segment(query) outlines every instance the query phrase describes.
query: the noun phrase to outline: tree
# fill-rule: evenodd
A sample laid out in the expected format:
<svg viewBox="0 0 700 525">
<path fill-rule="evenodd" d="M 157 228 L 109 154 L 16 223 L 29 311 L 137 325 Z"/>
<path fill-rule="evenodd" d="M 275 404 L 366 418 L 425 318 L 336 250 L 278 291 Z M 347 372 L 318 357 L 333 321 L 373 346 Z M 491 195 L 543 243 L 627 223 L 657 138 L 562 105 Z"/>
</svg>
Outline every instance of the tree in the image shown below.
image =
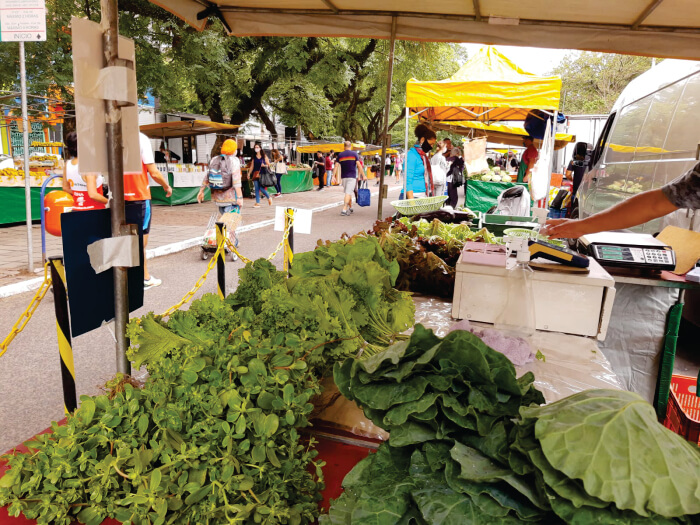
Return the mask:
<svg viewBox="0 0 700 525">
<path fill-rule="evenodd" d="M 618 96 L 631 80 L 652 67 L 652 58 L 645 57 L 587 52 L 574 52 L 566 55 L 552 73 L 562 77 L 562 94 L 560 106 L 562 111 L 566 114 L 608 114 Z"/>
</svg>

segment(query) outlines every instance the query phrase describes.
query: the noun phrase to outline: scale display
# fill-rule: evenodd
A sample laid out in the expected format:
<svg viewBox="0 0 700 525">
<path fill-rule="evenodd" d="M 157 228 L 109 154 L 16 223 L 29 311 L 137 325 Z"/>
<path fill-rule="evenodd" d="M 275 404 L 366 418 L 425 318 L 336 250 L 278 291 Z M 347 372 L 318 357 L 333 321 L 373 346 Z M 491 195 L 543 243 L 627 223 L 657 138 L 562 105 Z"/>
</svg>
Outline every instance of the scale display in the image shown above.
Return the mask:
<svg viewBox="0 0 700 525">
<path fill-rule="evenodd" d="M 676 264 L 674 251 L 668 246 L 649 235 L 621 233 L 615 232 L 589 235 L 582 238 L 581 243 L 587 250 L 590 255 L 604 265 L 659 270 L 674 270 Z"/>
</svg>

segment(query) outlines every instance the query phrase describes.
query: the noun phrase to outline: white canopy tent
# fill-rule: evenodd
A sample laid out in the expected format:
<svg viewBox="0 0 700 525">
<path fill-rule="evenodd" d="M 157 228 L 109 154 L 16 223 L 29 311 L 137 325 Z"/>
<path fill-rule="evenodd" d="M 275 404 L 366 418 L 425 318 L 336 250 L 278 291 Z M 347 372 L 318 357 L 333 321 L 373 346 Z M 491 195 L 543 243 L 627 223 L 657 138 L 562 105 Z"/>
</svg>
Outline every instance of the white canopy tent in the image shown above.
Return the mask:
<svg viewBox="0 0 700 525">
<path fill-rule="evenodd" d="M 522 1 L 510 0 L 445 0 L 439 4 L 439 9 L 420 0 L 387 0 L 380 2 L 367 0 L 219 0 L 212 2 L 205 0 L 151 0 L 199 29 L 203 29 L 211 15 L 218 17 L 225 23 L 229 32 L 237 36 L 309 36 L 391 38 L 392 32 L 392 18 L 396 19 L 396 38 L 408 40 L 465 42 L 572 49 L 700 60 L 700 3 L 696 0 L 594 0 Z"/>
</svg>

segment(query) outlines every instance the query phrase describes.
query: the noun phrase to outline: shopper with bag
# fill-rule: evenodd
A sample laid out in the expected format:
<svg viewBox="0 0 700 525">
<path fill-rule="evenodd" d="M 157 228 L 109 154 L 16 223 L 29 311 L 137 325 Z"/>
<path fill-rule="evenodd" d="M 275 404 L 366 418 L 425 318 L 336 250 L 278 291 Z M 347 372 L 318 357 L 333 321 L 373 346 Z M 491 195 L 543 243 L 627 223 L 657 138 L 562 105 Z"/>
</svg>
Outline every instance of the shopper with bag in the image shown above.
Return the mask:
<svg viewBox="0 0 700 525">
<path fill-rule="evenodd" d="M 281 186 L 281 180 L 283 175 L 287 174 L 287 166 L 283 155 L 276 149 L 272 151 L 273 160 L 274 172 L 276 180 L 275 187 L 277 192 L 275 197 L 279 197 L 282 195 Z"/>
<path fill-rule="evenodd" d="M 437 142 L 437 152 L 432 157 L 430 161 L 434 188 L 434 195 L 437 196 L 444 195 L 445 191 L 449 163 L 445 155 L 447 151 L 447 144 L 443 141 Z"/>
<path fill-rule="evenodd" d="M 433 184 L 431 168 L 427 155 L 432 149 L 436 141 L 436 133 L 424 124 L 419 124 L 414 131 L 417 141 L 416 145 L 407 152 L 406 157 L 405 169 L 406 185 L 406 199 L 414 199 L 414 193 L 421 194 L 432 195 L 433 188 Z"/>
<path fill-rule="evenodd" d="M 464 172 L 465 166 L 464 161 L 461 156 L 461 150 L 455 147 L 452 150 L 447 160 L 451 162 L 447 177 L 447 189 L 448 197 L 446 204 L 452 208 L 456 208 L 458 201 L 458 195 L 457 188 L 464 184 Z"/>
<path fill-rule="evenodd" d="M 270 165 L 269 159 L 262 149 L 261 143 L 256 141 L 254 148 L 255 153 L 248 165 L 247 170 L 254 183 L 254 187 L 256 203 L 253 207 L 260 208 L 260 194 L 264 195 L 268 201 L 268 205 L 272 205 L 272 200 L 265 187 L 265 183 L 270 181 L 261 181 L 262 176 L 266 177 L 270 175 L 269 169 Z M 269 185 L 274 187 L 274 182 Z"/>
<path fill-rule="evenodd" d="M 352 202 L 352 198 L 357 184 L 358 176 L 361 180 L 365 180 L 366 176 L 363 165 L 357 152 L 352 150 L 352 143 L 349 141 L 344 141 L 344 151 L 338 154 L 334 170 L 334 175 L 333 180 L 338 181 L 339 179 L 343 188 L 344 198 L 344 205 L 340 215 L 347 216 L 353 213 Z"/>
</svg>

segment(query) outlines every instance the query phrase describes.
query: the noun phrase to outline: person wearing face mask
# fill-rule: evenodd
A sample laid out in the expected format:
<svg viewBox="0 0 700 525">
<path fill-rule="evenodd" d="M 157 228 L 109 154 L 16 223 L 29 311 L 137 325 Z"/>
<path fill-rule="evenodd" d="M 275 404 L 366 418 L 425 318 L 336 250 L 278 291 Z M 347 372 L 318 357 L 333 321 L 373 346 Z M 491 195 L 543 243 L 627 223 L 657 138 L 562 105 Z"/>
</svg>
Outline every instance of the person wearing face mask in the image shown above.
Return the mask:
<svg viewBox="0 0 700 525">
<path fill-rule="evenodd" d="M 250 177 L 254 182 L 254 187 L 256 203 L 253 207 L 260 208 L 260 194 L 262 193 L 268 200 L 268 205 L 272 205 L 272 200 L 266 189 L 260 185 L 260 172 L 263 167 L 270 169 L 270 163 L 266 154 L 262 150 L 261 143 L 257 142 L 254 147 L 255 154 L 253 156 L 247 167 L 247 170 L 250 175 Z"/>
<path fill-rule="evenodd" d="M 416 145 L 407 152 L 405 165 L 406 189 L 406 198 L 410 199 L 414 198 L 414 194 L 432 194 L 432 177 L 430 164 L 427 155 L 431 150 L 436 141 L 436 133 L 424 124 L 419 124 L 414 131 L 417 141 Z"/>
</svg>

